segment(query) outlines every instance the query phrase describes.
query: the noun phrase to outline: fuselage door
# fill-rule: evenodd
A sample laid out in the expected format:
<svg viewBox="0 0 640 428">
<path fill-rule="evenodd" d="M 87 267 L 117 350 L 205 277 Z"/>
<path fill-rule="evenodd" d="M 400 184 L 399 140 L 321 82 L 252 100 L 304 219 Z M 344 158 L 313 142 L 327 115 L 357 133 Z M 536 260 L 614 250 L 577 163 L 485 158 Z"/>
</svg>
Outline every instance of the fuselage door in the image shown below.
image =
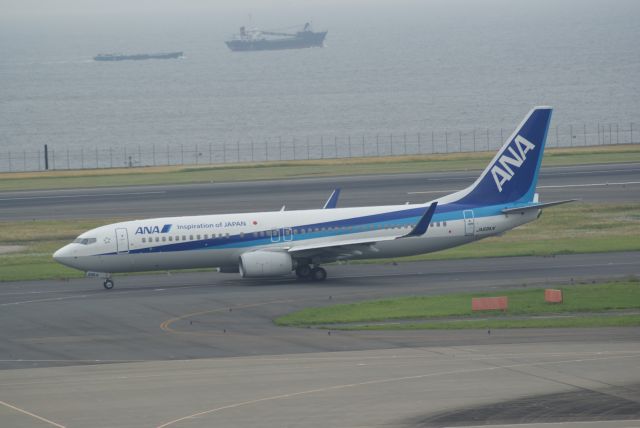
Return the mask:
<svg viewBox="0 0 640 428">
<path fill-rule="evenodd" d="M 465 229 L 465 235 L 468 236 L 473 236 L 475 233 L 475 229 L 474 214 L 473 210 L 464 210 L 463 215 L 464 215 Z"/>
<path fill-rule="evenodd" d="M 280 242 L 280 230 L 278 229 L 275 229 L 271 230 L 271 242 Z"/>
<path fill-rule="evenodd" d="M 283 228 L 282 231 L 283 241 L 292 241 L 293 236 L 292 233 L 292 229 L 290 228 Z"/>
<path fill-rule="evenodd" d="M 126 228 L 116 228 L 116 233 L 117 253 L 127 253 L 129 250 L 129 246 L 128 233 Z"/>
</svg>

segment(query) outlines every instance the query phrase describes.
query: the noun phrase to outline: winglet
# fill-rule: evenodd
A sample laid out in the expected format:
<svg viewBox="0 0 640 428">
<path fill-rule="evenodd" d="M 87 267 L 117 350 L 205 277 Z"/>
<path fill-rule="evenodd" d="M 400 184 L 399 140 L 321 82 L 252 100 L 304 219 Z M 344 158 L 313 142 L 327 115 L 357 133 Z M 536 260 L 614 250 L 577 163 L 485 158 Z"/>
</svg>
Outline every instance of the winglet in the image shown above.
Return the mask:
<svg viewBox="0 0 640 428">
<path fill-rule="evenodd" d="M 412 230 L 412 231 L 402 237 L 402 238 L 416 236 L 422 236 L 427 230 L 435 212 L 438 202 L 436 201 L 431 204 L 422 217 L 416 225 Z"/>
<path fill-rule="evenodd" d="M 340 192 L 340 188 L 336 188 L 332 193 L 326 202 L 323 207 L 323 209 L 332 209 L 337 207 L 337 203 L 339 196 Z"/>
</svg>

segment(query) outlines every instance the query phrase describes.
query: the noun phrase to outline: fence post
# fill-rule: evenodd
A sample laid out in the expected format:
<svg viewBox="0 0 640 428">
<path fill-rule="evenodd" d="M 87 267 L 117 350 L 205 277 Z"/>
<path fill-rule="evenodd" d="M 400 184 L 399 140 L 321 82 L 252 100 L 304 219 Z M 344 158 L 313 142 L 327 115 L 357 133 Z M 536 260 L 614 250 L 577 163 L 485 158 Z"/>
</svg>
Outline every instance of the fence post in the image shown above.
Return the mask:
<svg viewBox="0 0 640 428">
<path fill-rule="evenodd" d="M 488 127 L 486 131 L 487 143 L 487 151 L 491 150 L 490 149 L 489 136 L 489 131 Z"/>
<path fill-rule="evenodd" d="M 609 127 L 609 138 L 610 136 L 609 143 L 611 146 L 612 142 L 612 125 L 610 122 Z"/>
<path fill-rule="evenodd" d="M 571 124 L 570 127 L 570 147 L 573 147 L 573 129 Z"/>
<path fill-rule="evenodd" d="M 44 154 L 45 170 L 49 170 L 49 161 L 48 150 L 48 146 L 46 143 L 44 146 Z"/>
<path fill-rule="evenodd" d="M 278 145 L 279 159 L 277 160 L 281 161 L 282 159 L 282 139 L 280 135 L 278 138 Z"/>
<path fill-rule="evenodd" d="M 448 131 L 445 131 L 445 153 L 448 153 Z"/>
<path fill-rule="evenodd" d="M 473 151 L 475 154 L 476 150 L 476 142 L 475 127 L 473 130 Z"/>
<path fill-rule="evenodd" d="M 431 154 L 433 154 L 435 153 L 434 138 L 434 132 L 432 129 L 431 136 L 431 145 L 432 151 L 431 149 Z"/>
</svg>

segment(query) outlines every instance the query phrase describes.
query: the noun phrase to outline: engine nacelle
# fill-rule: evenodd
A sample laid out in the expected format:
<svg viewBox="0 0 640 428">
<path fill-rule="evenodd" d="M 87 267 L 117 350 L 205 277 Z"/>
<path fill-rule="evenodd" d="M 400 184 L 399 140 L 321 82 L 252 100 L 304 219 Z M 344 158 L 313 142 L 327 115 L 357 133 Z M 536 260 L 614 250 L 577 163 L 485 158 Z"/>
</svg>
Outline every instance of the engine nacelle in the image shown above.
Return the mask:
<svg viewBox="0 0 640 428">
<path fill-rule="evenodd" d="M 256 251 L 244 253 L 240 257 L 239 269 L 242 277 L 247 278 L 261 277 L 282 276 L 290 274 L 293 269 L 293 261 L 290 254 L 286 252 Z"/>
</svg>

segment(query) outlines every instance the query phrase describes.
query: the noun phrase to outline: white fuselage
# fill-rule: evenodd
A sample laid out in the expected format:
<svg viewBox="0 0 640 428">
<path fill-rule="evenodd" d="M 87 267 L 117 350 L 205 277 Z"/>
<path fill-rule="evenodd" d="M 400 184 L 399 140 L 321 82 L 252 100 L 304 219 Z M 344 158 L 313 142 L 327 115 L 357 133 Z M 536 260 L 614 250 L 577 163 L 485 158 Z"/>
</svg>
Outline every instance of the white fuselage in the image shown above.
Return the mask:
<svg viewBox="0 0 640 428">
<path fill-rule="evenodd" d="M 387 206 L 268 212 L 159 218 L 121 222 L 104 226 L 85 232 L 75 241 L 56 252 L 55 258 L 62 263 L 81 270 L 107 273 L 216 267 L 231 269 L 237 268 L 240 255 L 245 252 L 258 250 L 283 251 L 316 244 L 327 246 L 347 240 L 374 240 L 384 237 L 399 237 L 409 232 L 420 218 L 418 214 L 426 205 Z M 339 254 L 328 258 L 324 256 L 311 257 L 313 263 L 327 262 L 343 259 L 391 258 L 427 253 L 453 247 L 498 234 L 535 219 L 539 212 L 534 210 L 518 214 L 505 215 L 496 210 L 490 215 L 475 213 L 469 209 L 435 214 L 425 235 L 402 239 L 381 241 L 371 246 L 366 246 L 343 257 Z"/>
</svg>

